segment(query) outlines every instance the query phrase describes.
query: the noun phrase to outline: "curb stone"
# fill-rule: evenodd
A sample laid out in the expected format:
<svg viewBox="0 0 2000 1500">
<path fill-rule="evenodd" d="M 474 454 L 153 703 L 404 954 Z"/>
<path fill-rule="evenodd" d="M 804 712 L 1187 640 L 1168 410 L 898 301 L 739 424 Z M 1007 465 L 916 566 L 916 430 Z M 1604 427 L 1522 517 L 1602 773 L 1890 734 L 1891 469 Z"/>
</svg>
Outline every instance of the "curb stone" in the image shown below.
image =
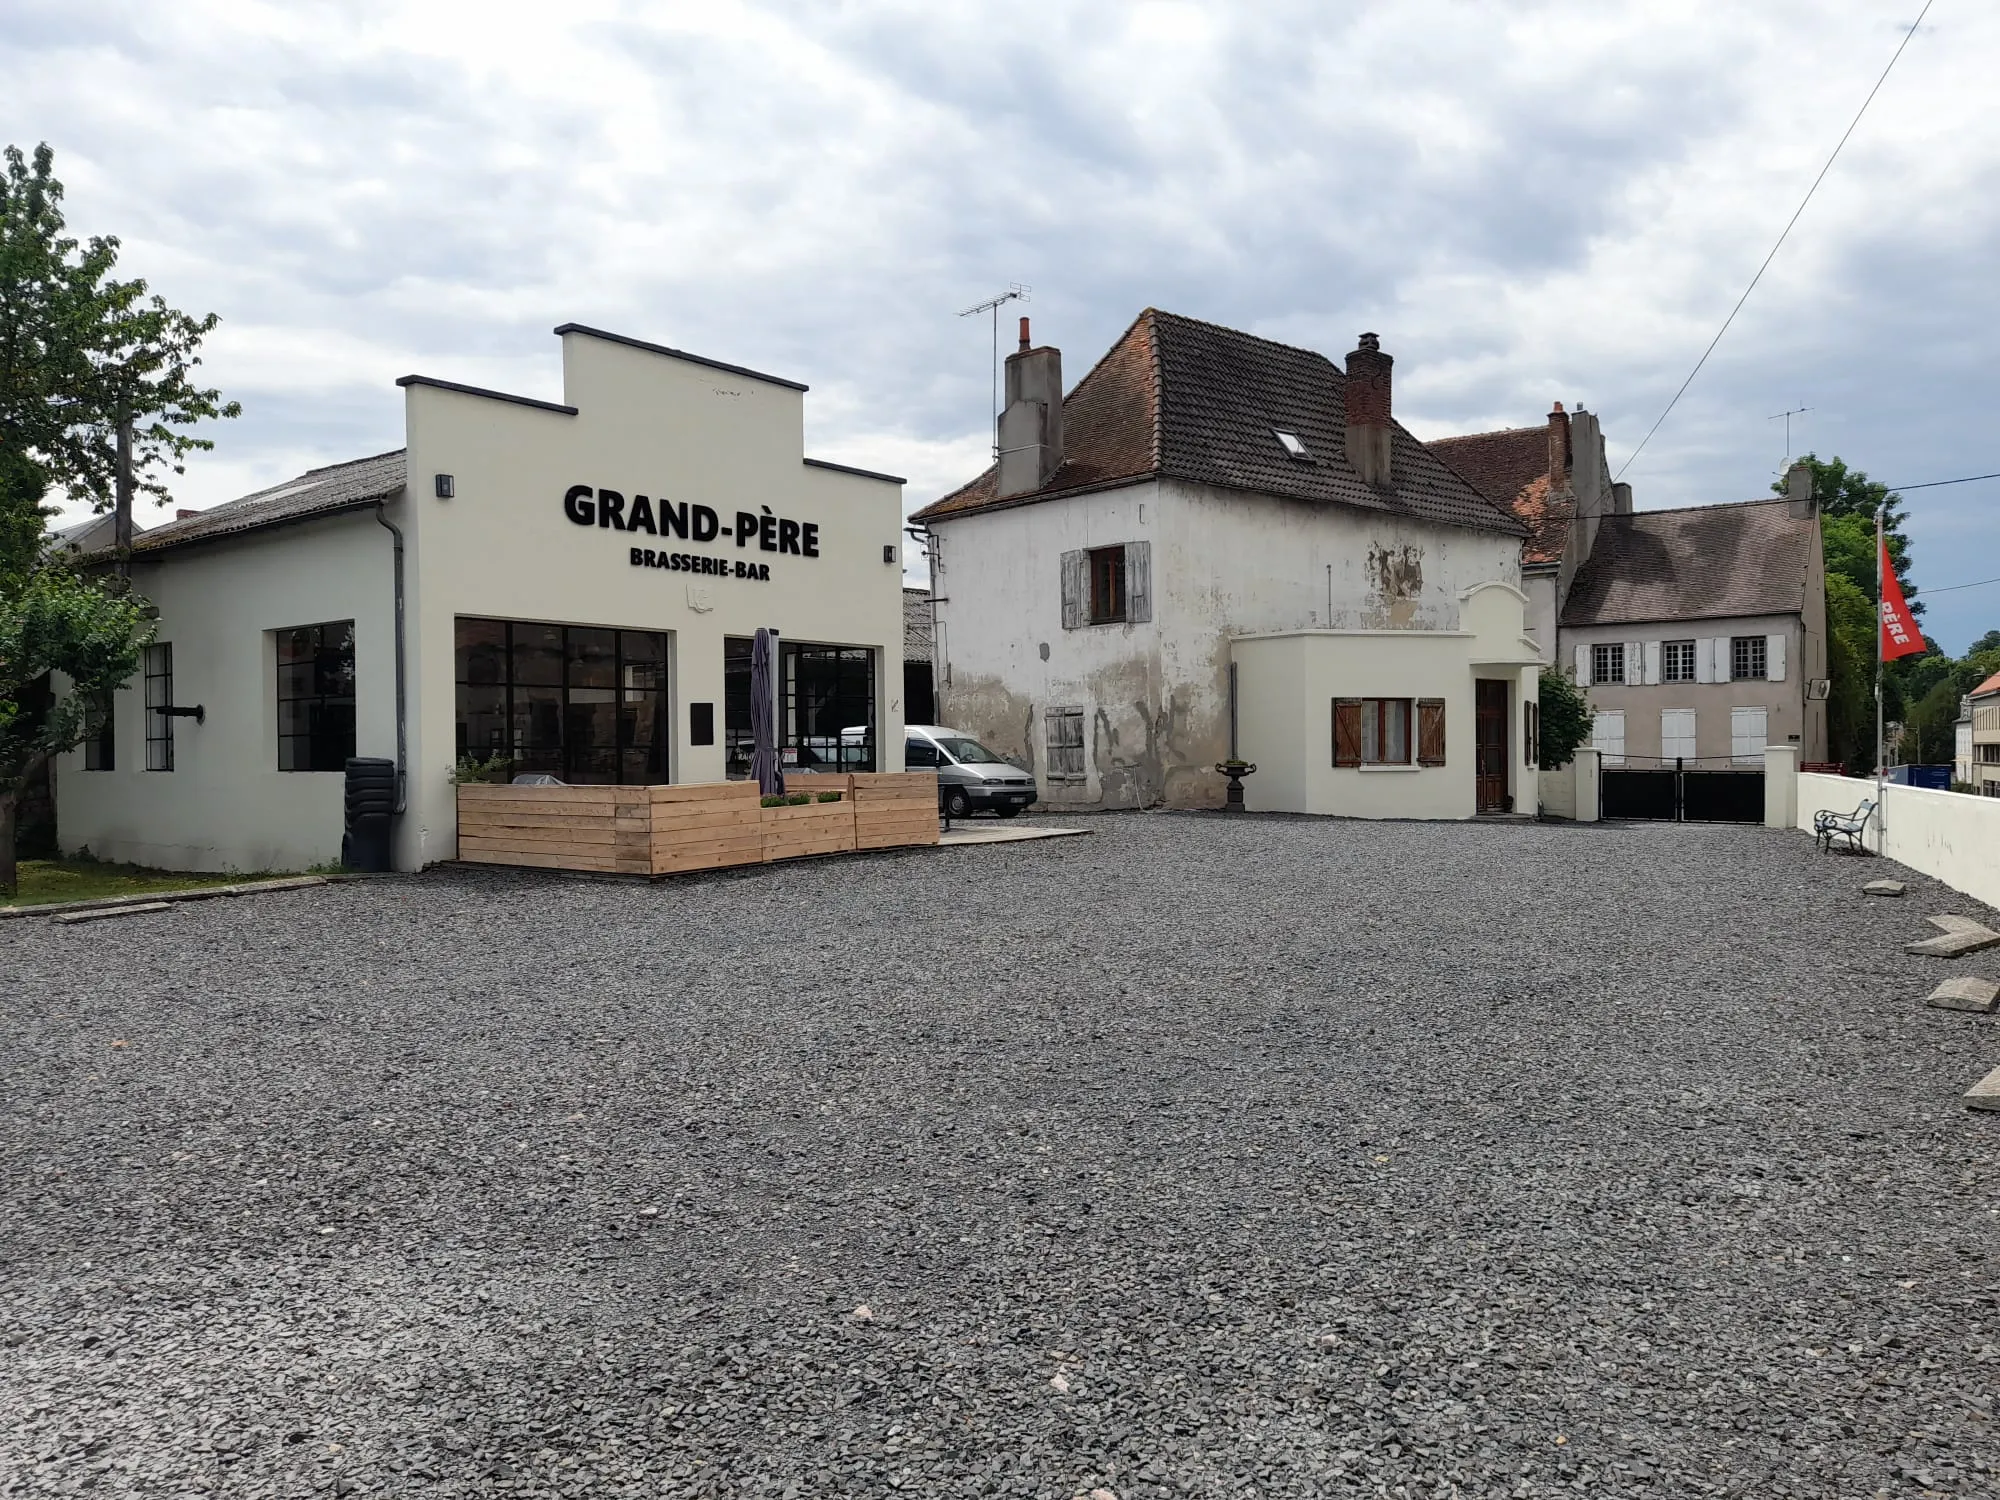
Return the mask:
<svg viewBox="0 0 2000 1500">
<path fill-rule="evenodd" d="M 345 882 L 351 878 L 343 875 L 319 876 L 315 875 L 190 889 L 182 891 L 151 892 L 70 902 L 37 904 L 0 909 L 0 921 L 34 917 L 52 917 L 69 913 L 169 904 L 316 887 Z"/>
</svg>

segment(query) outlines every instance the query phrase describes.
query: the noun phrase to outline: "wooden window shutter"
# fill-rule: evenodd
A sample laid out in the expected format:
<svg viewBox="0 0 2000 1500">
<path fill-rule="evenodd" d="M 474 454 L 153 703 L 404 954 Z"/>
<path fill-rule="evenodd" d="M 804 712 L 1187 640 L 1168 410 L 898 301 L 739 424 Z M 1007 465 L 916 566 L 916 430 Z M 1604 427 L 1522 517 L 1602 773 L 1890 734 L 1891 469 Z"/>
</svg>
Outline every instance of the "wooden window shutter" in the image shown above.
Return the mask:
<svg viewBox="0 0 2000 1500">
<path fill-rule="evenodd" d="M 1362 762 L 1362 700 L 1358 698 L 1336 698 L 1332 702 L 1333 762 L 1334 767 L 1358 767 Z"/>
<path fill-rule="evenodd" d="M 1645 646 L 1643 642 L 1634 641 L 1625 643 L 1624 650 L 1624 681 L 1626 685 L 1643 685 L 1645 678 L 1644 668 Z"/>
<path fill-rule="evenodd" d="M 1538 703 L 1534 701 L 1523 702 L 1523 764 L 1534 767 L 1539 761 L 1539 744 Z"/>
<path fill-rule="evenodd" d="M 1150 587 L 1150 543 L 1144 540 L 1125 544 L 1126 581 L 1126 621 L 1131 622 L 1149 622 L 1152 618 Z"/>
<path fill-rule="evenodd" d="M 1082 549 L 1064 552 L 1061 557 L 1061 627 L 1065 630 L 1081 629 L 1085 619 L 1087 576 L 1087 555 Z"/>
<path fill-rule="evenodd" d="M 1574 680 L 1580 686 L 1589 686 L 1592 680 L 1591 665 L 1591 647 L 1586 644 L 1580 644 L 1575 647 L 1575 665 Z"/>
<path fill-rule="evenodd" d="M 1417 700 L 1418 718 L 1418 764 L 1425 766 L 1443 766 L 1446 762 L 1446 703 L 1444 699 L 1427 698 Z"/>
<path fill-rule="evenodd" d="M 1769 681 L 1780 682 L 1786 680 L 1786 637 L 1781 634 L 1773 634 L 1766 637 L 1767 651 L 1767 677 Z"/>
</svg>

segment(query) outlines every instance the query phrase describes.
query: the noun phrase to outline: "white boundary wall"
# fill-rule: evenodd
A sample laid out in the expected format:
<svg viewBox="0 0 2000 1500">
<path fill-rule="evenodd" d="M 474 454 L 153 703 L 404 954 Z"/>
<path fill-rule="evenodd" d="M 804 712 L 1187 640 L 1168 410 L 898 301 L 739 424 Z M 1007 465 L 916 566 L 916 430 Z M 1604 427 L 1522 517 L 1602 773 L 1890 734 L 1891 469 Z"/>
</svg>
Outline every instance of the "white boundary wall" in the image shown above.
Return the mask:
<svg viewBox="0 0 2000 1500">
<path fill-rule="evenodd" d="M 1883 822 L 1871 822 L 1866 842 L 1885 856 L 1940 881 L 1988 905 L 2000 909 L 2000 799 L 1894 785 L 1884 787 Z M 1825 808 L 1850 813 L 1861 800 L 1876 796 L 1873 780 L 1802 772 L 1797 778 L 1794 826 L 1810 832 L 1814 813 Z"/>
</svg>

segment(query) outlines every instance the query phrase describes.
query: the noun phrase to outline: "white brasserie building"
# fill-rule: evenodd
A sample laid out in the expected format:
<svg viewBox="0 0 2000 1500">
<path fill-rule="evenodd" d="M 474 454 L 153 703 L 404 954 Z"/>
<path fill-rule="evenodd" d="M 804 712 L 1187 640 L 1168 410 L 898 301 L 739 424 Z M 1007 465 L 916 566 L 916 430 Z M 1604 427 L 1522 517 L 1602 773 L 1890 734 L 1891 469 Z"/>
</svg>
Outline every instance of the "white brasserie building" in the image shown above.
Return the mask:
<svg viewBox="0 0 2000 1500">
<path fill-rule="evenodd" d="M 242 499 L 142 532 L 133 543 L 132 585 L 158 608 L 158 632 L 139 677 L 100 707 L 91 739 L 57 765 L 58 834 L 65 852 L 194 871 L 304 869 L 340 858 L 347 757 L 391 757 L 400 769 L 393 863 L 407 871 L 456 856 L 456 777 L 477 762 L 578 784 L 715 782 L 749 775 L 751 640 L 759 627 L 776 631 L 779 750 L 789 771 L 902 770 L 901 478 L 804 457 L 804 384 L 572 323 L 562 326 L 563 401 L 547 402 L 421 376 L 404 377 L 406 435 L 402 449 L 313 471 Z"/>
</svg>

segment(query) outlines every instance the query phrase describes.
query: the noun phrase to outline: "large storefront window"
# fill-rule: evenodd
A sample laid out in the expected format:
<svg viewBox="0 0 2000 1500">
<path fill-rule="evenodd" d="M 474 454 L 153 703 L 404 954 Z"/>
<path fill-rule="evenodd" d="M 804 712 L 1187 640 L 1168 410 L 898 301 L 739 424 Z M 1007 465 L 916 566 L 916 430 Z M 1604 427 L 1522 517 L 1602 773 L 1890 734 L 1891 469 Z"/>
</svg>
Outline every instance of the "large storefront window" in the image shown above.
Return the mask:
<svg viewBox="0 0 2000 1500">
<path fill-rule="evenodd" d="M 460 760 L 508 757 L 512 774 L 543 773 L 572 784 L 656 784 L 668 781 L 667 636 L 659 633 L 469 618 L 456 620 L 457 748 Z"/>
<path fill-rule="evenodd" d="M 869 648 L 827 646 L 780 640 L 777 685 L 779 746 L 785 770 L 807 772 L 871 772 L 877 769 L 875 734 L 875 652 Z M 731 780 L 750 777 L 752 748 L 750 684 L 752 641 L 746 637 L 725 639 L 725 731 L 726 773 Z"/>
</svg>

